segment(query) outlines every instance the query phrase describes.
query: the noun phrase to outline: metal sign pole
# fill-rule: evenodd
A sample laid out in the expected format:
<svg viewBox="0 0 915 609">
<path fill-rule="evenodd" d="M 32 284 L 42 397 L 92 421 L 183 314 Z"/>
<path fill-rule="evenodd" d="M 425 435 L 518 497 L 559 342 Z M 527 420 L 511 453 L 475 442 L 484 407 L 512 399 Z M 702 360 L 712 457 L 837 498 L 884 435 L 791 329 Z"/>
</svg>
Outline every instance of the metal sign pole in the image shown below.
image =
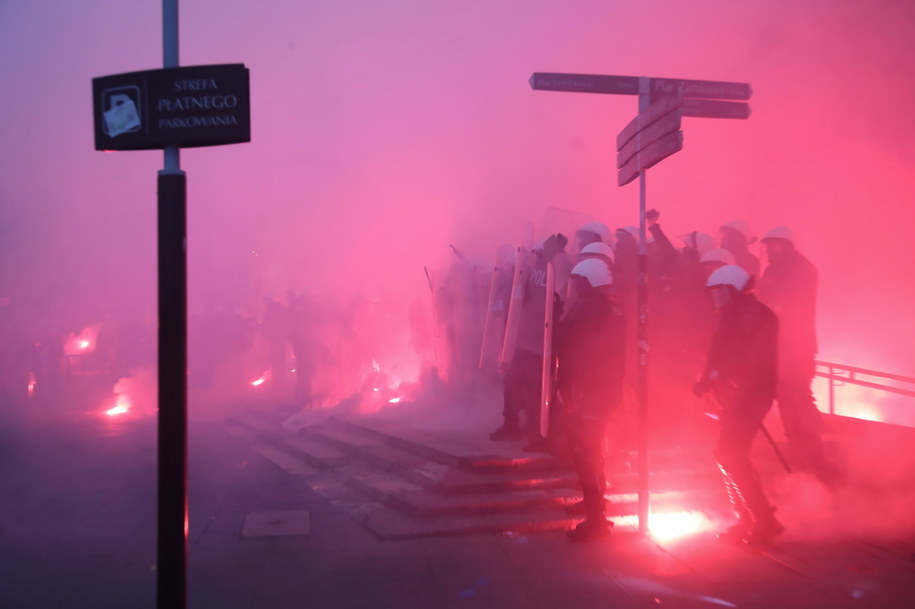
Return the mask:
<svg viewBox="0 0 915 609">
<path fill-rule="evenodd" d="M 639 176 L 640 189 L 637 300 L 637 316 L 638 368 L 637 372 L 639 479 L 638 487 L 639 532 L 646 535 L 649 529 L 650 496 L 648 462 L 648 355 L 647 328 L 648 306 L 648 267 L 646 225 L 646 169 L 682 149 L 684 138 L 679 124 L 682 116 L 717 118 L 747 119 L 751 111 L 746 102 L 725 100 L 749 100 L 753 91 L 748 83 L 622 76 L 556 73 L 533 73 L 528 83 L 535 90 L 562 91 L 607 94 L 637 94 L 639 98 L 639 114 L 617 137 L 618 186 L 624 186 Z M 652 95 L 659 99 L 651 105 Z"/>
<path fill-rule="evenodd" d="M 647 173 L 645 169 L 640 169 L 639 174 L 640 197 L 639 206 L 639 240 L 637 292 L 637 312 L 638 318 L 637 333 L 638 355 L 637 388 L 638 402 L 638 464 L 639 476 L 638 489 L 639 531 L 642 535 L 647 535 L 649 530 L 650 493 L 648 463 L 648 371 L 647 318 L 648 313 L 647 298 L 647 267 L 646 208 L 646 189 Z M 639 113 L 646 111 L 649 106 L 649 79 L 642 76 L 639 80 Z"/>
<path fill-rule="evenodd" d="M 164 147 L 164 168 L 158 173 L 157 204 L 158 234 L 157 238 L 158 256 L 158 510 L 157 547 L 157 608 L 182 609 L 186 608 L 187 492 L 187 296 L 186 237 L 186 175 L 180 168 L 180 148 L 176 146 Z M 178 67 L 178 0 L 163 0 L 163 55 L 165 68 Z"/>
</svg>

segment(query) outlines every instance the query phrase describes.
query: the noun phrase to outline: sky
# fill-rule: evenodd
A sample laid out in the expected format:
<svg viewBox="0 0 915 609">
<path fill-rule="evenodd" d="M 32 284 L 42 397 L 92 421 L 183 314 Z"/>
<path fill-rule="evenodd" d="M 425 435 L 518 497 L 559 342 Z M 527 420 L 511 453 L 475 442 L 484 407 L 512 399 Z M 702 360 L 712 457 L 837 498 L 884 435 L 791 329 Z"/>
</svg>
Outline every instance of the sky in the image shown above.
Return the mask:
<svg viewBox="0 0 915 609">
<path fill-rule="evenodd" d="M 387 294 L 405 306 L 428 291 L 424 267 L 436 274 L 454 261 L 451 244 L 479 265 L 493 264 L 499 244 L 518 244 L 526 222 L 539 228 L 550 207 L 601 220 L 613 227 L 638 224 L 638 186 L 616 187 L 615 136 L 637 113 L 636 97 L 533 91 L 527 82 L 532 72 L 604 74 L 748 82 L 753 87 L 749 120 L 684 118 L 684 149 L 648 172 L 648 205 L 661 211 L 661 224 L 672 237 L 697 229 L 712 234 L 727 220 L 746 220 L 757 237 L 776 224 L 794 228 L 800 250 L 820 269 L 819 333 L 822 359 L 915 376 L 912 231 L 915 226 L 915 119 L 915 4 L 905 0 L 645 0 L 640 2 L 515 0 L 366 0 L 301 1 L 186 0 L 180 3 L 180 65 L 243 63 L 251 70 L 252 142 L 182 151 L 181 164 L 188 177 L 188 246 L 191 308 L 222 302 L 233 306 L 290 290 L 323 294 Z M 154 304 L 156 174 L 163 164 L 161 151 L 104 153 L 94 150 L 91 78 L 162 67 L 161 6 L 159 2 L 0 0 L 0 82 L 4 83 L 0 137 L 5 147 L 0 172 L 0 287 L 9 294 Z"/>
</svg>

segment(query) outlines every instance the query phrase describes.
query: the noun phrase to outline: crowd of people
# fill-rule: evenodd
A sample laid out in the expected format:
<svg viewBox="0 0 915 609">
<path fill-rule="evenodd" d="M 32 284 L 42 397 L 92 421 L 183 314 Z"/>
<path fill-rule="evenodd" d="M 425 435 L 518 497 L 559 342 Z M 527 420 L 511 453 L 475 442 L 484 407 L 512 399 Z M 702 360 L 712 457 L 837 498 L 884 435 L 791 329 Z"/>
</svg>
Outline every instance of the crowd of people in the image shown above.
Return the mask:
<svg viewBox="0 0 915 609">
<path fill-rule="evenodd" d="M 639 400 L 638 369 L 645 375 L 651 437 L 658 446 L 688 445 L 697 441 L 696 399 L 720 421 L 715 454 L 738 521 L 722 537 L 764 545 L 782 531 L 748 453 L 772 404 L 778 404 L 792 465 L 833 483 L 839 475 L 822 450 L 821 417 L 811 391 L 817 347 L 815 328 L 817 270 L 797 249 L 793 231 L 775 226 L 761 238 L 764 265 L 749 248 L 754 240 L 745 222 L 733 221 L 720 225 L 717 236 L 693 231 L 671 240 L 662 228 L 657 210 L 646 213 L 647 247 L 641 256 L 638 228 L 611 229 L 601 222 L 582 223 L 571 237 L 555 232 L 530 248 L 503 248 L 494 269 L 476 267 L 455 248 L 455 264 L 443 273 L 425 272 L 430 291 L 407 307 L 392 306 L 385 295 L 364 291 L 348 300 L 294 292 L 263 298 L 256 310 L 222 305 L 191 310 L 189 345 L 189 383 L 192 393 L 226 389 L 225 396 L 260 387 L 308 408 L 335 405 L 353 395 L 368 394 L 398 403 L 397 387 L 433 371 L 438 380 L 458 386 L 482 368 L 499 375 L 503 390 L 503 423 L 489 435 L 493 441 L 522 440 L 526 451 L 568 451 L 576 466 L 584 499 L 568 509 L 584 518 L 571 537 L 583 540 L 610 532 L 606 514 L 605 447 L 628 455 L 635 435 L 632 413 Z M 26 397 L 67 377 L 73 364 L 92 368 L 110 385 L 142 366 L 153 369 L 155 318 L 104 313 L 80 325 L 52 312 L 43 317 L 16 301 L 0 299 L 0 388 L 7 396 Z M 83 339 L 76 334 L 83 325 L 94 330 Z M 404 319 L 394 319 L 401 307 L 410 309 Z M 640 336 L 639 315 L 649 320 Z"/>
<path fill-rule="evenodd" d="M 504 391 L 503 424 L 489 435 L 493 441 L 522 440 L 526 451 L 568 451 L 576 466 L 583 498 L 568 511 L 585 517 L 569 535 L 576 541 L 606 535 L 613 524 L 606 518 L 604 452 L 627 447 L 633 435 L 625 416 L 613 416 L 624 403 L 637 404 L 638 367 L 647 375 L 649 426 L 656 445 L 684 445 L 697 439 L 693 402 L 701 398 L 703 409 L 720 422 L 714 453 L 738 522 L 719 537 L 753 545 L 766 544 L 783 531 L 748 454 L 773 403 L 778 405 L 793 465 L 831 483 L 839 476 L 823 451 L 820 416 L 811 391 L 817 347 L 815 329 L 817 270 L 797 249 L 794 234 L 788 227 L 774 227 L 761 238 L 765 264 L 749 249 L 754 240 L 745 222 L 731 221 L 720 226 L 718 237 L 700 232 L 686 233 L 676 245 L 663 231 L 657 210 L 646 213 L 648 239 L 641 257 L 638 228 L 624 227 L 613 232 L 602 222 L 589 222 L 579 227 L 572 243 L 562 234 L 551 235 L 527 251 L 519 250 L 509 288 L 494 278 L 489 310 L 503 312 L 503 347 L 500 360 Z M 640 337 L 638 319 L 640 314 L 648 318 Z M 644 296 L 639 297 L 640 276 L 644 276 Z"/>
</svg>

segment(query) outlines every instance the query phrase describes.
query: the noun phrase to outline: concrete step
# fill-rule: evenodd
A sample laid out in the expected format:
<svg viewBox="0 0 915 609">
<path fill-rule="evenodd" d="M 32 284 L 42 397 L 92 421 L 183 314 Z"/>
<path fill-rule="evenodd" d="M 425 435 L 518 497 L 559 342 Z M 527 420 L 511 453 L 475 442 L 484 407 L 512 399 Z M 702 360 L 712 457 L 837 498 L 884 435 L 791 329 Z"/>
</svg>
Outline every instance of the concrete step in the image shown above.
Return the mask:
<svg viewBox="0 0 915 609">
<path fill-rule="evenodd" d="M 484 436 L 469 436 L 465 434 L 456 438 L 450 433 L 408 429 L 395 422 L 378 419 L 367 419 L 351 420 L 337 419 L 331 423 L 352 432 L 377 437 L 390 445 L 437 462 L 481 471 L 520 470 L 538 471 L 552 469 L 563 464 L 550 454 L 526 453 L 521 450 L 522 443 L 493 442 Z"/>
<path fill-rule="evenodd" d="M 545 453 L 524 453 L 521 442 L 493 442 L 484 437 L 465 437 L 458 440 L 451 439 L 448 433 L 410 430 L 390 421 L 367 419 L 352 420 L 332 419 L 324 425 L 309 429 L 325 434 L 334 433 L 325 430 L 338 429 L 346 436 L 340 440 L 362 443 L 368 438 L 374 438 L 400 450 L 448 465 L 454 465 L 478 473 L 488 473 L 526 471 L 534 472 L 569 471 L 573 468 L 570 456 L 556 456 Z M 648 454 L 652 471 L 688 471 L 696 469 L 717 469 L 710 448 L 670 448 L 653 450 Z M 607 458 L 608 470 L 621 474 L 637 472 L 638 454 L 628 451 L 611 451 Z"/>
<path fill-rule="evenodd" d="M 556 470 L 547 475 L 538 475 L 528 470 L 469 469 L 459 465 L 457 459 L 447 459 L 448 463 L 422 457 L 423 450 L 411 450 L 406 441 L 391 443 L 376 434 L 366 434 L 353 430 L 351 426 L 323 425 L 304 430 L 300 433 L 316 443 L 323 443 L 356 459 L 369 463 L 381 471 L 392 473 L 426 489 L 445 494 L 466 494 L 566 487 L 575 486 L 575 478 L 570 470 Z"/>
<path fill-rule="evenodd" d="M 577 477 L 569 465 L 545 470 L 486 468 L 471 468 L 447 465 L 419 457 L 416 452 L 406 449 L 403 444 L 392 446 L 382 441 L 377 441 L 370 435 L 365 435 L 345 429 L 321 426 L 307 430 L 310 436 L 327 440 L 340 450 L 366 461 L 384 471 L 394 473 L 425 489 L 448 495 L 456 495 L 570 488 L 578 487 Z M 651 471 L 650 486 L 653 491 L 665 491 L 702 488 L 711 485 L 717 488 L 720 484 L 720 474 L 712 463 L 706 463 L 704 468 Z M 618 492 L 636 492 L 638 487 L 638 472 L 609 472 L 609 480 Z"/>
<path fill-rule="evenodd" d="M 281 437 L 283 434 L 283 430 L 281 426 L 281 421 L 276 420 L 268 412 L 251 412 L 247 413 L 239 413 L 229 417 L 229 421 L 248 429 L 262 437 L 274 439 Z"/>
<path fill-rule="evenodd" d="M 573 527 L 578 520 L 567 515 L 560 509 L 545 510 L 521 513 L 512 512 L 493 514 L 453 514 L 432 518 L 417 518 L 377 500 L 348 483 L 333 476 L 325 474 L 307 480 L 306 485 L 333 506 L 338 508 L 363 526 L 381 540 L 401 540 L 488 533 L 495 534 L 522 535 L 541 531 L 566 530 Z"/>
<path fill-rule="evenodd" d="M 397 476 L 369 472 L 357 475 L 347 480 L 376 500 L 401 512 L 416 518 L 433 518 L 456 515 L 490 514 L 506 512 L 528 513 L 545 509 L 563 508 L 581 499 L 581 492 L 576 488 L 541 489 L 480 493 L 469 495 L 446 495 L 414 486 Z M 723 488 L 652 493 L 652 508 L 661 510 L 683 506 L 712 505 L 719 507 L 724 496 Z M 611 514 L 621 516 L 637 514 L 638 506 L 638 493 L 618 493 L 611 490 L 606 494 Z"/>
<path fill-rule="evenodd" d="M 294 435 L 281 438 L 280 444 L 295 452 L 313 465 L 321 469 L 332 470 L 348 465 L 351 460 L 347 453 L 326 442 L 319 440 L 299 435 Z"/>
<path fill-rule="evenodd" d="M 428 536 L 497 533 L 521 534 L 538 531 L 568 529 L 579 519 L 569 517 L 562 508 L 580 498 L 577 478 L 571 468 L 561 466 L 559 460 L 542 461 L 539 468 L 502 466 L 514 456 L 497 454 L 498 466 L 482 463 L 488 459 L 472 441 L 444 442 L 439 435 L 388 428 L 383 433 L 344 421 L 326 420 L 305 426 L 295 433 L 255 414 L 236 417 L 228 427 L 238 437 L 256 445 L 259 452 L 294 475 L 302 477 L 308 487 L 361 522 L 381 539 L 406 539 Z M 711 468 L 651 472 L 652 510 L 711 504 L 723 497 L 719 474 Z M 624 471 L 609 475 L 609 515 L 621 522 L 635 521 L 638 505 L 638 474 Z"/>
<path fill-rule="evenodd" d="M 333 420 L 303 429 L 297 434 L 283 434 L 251 416 L 240 419 L 259 433 L 279 438 L 282 443 L 293 449 L 312 466 L 332 470 L 352 463 L 365 462 L 379 470 L 395 474 L 412 483 L 428 490 L 447 495 L 471 494 L 570 488 L 577 488 L 577 478 L 569 466 L 562 467 L 554 460 L 554 467 L 544 470 L 520 468 L 479 468 L 462 466 L 461 460 L 448 449 L 437 450 L 439 458 L 435 460 L 421 457 L 429 451 L 416 448 L 418 442 L 435 442 L 436 438 L 427 434 L 405 433 L 413 439 L 401 438 L 399 442 L 389 442 L 395 431 L 379 434 L 355 424 Z M 710 461 L 700 465 L 692 458 L 677 464 L 665 455 L 665 461 L 686 469 L 652 470 L 650 477 L 650 488 L 655 491 L 699 489 L 720 484 L 719 474 Z M 638 473 L 629 471 L 609 472 L 608 478 L 616 493 L 636 492 L 638 486 Z M 449 458 L 440 458 L 443 453 Z"/>
</svg>

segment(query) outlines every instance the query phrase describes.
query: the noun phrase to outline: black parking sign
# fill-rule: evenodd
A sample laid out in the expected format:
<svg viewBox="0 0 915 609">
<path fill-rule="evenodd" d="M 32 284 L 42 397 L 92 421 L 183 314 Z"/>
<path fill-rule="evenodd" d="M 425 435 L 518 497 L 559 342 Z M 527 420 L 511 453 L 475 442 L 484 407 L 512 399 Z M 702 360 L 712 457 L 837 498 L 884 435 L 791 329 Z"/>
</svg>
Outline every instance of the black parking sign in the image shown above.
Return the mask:
<svg viewBox="0 0 915 609">
<path fill-rule="evenodd" d="M 95 147 L 99 150 L 126 150 L 159 149 L 168 146 L 191 147 L 250 142 L 249 71 L 242 63 L 162 69 L 114 75 L 93 79 L 93 102 L 95 125 Z"/>
</svg>

